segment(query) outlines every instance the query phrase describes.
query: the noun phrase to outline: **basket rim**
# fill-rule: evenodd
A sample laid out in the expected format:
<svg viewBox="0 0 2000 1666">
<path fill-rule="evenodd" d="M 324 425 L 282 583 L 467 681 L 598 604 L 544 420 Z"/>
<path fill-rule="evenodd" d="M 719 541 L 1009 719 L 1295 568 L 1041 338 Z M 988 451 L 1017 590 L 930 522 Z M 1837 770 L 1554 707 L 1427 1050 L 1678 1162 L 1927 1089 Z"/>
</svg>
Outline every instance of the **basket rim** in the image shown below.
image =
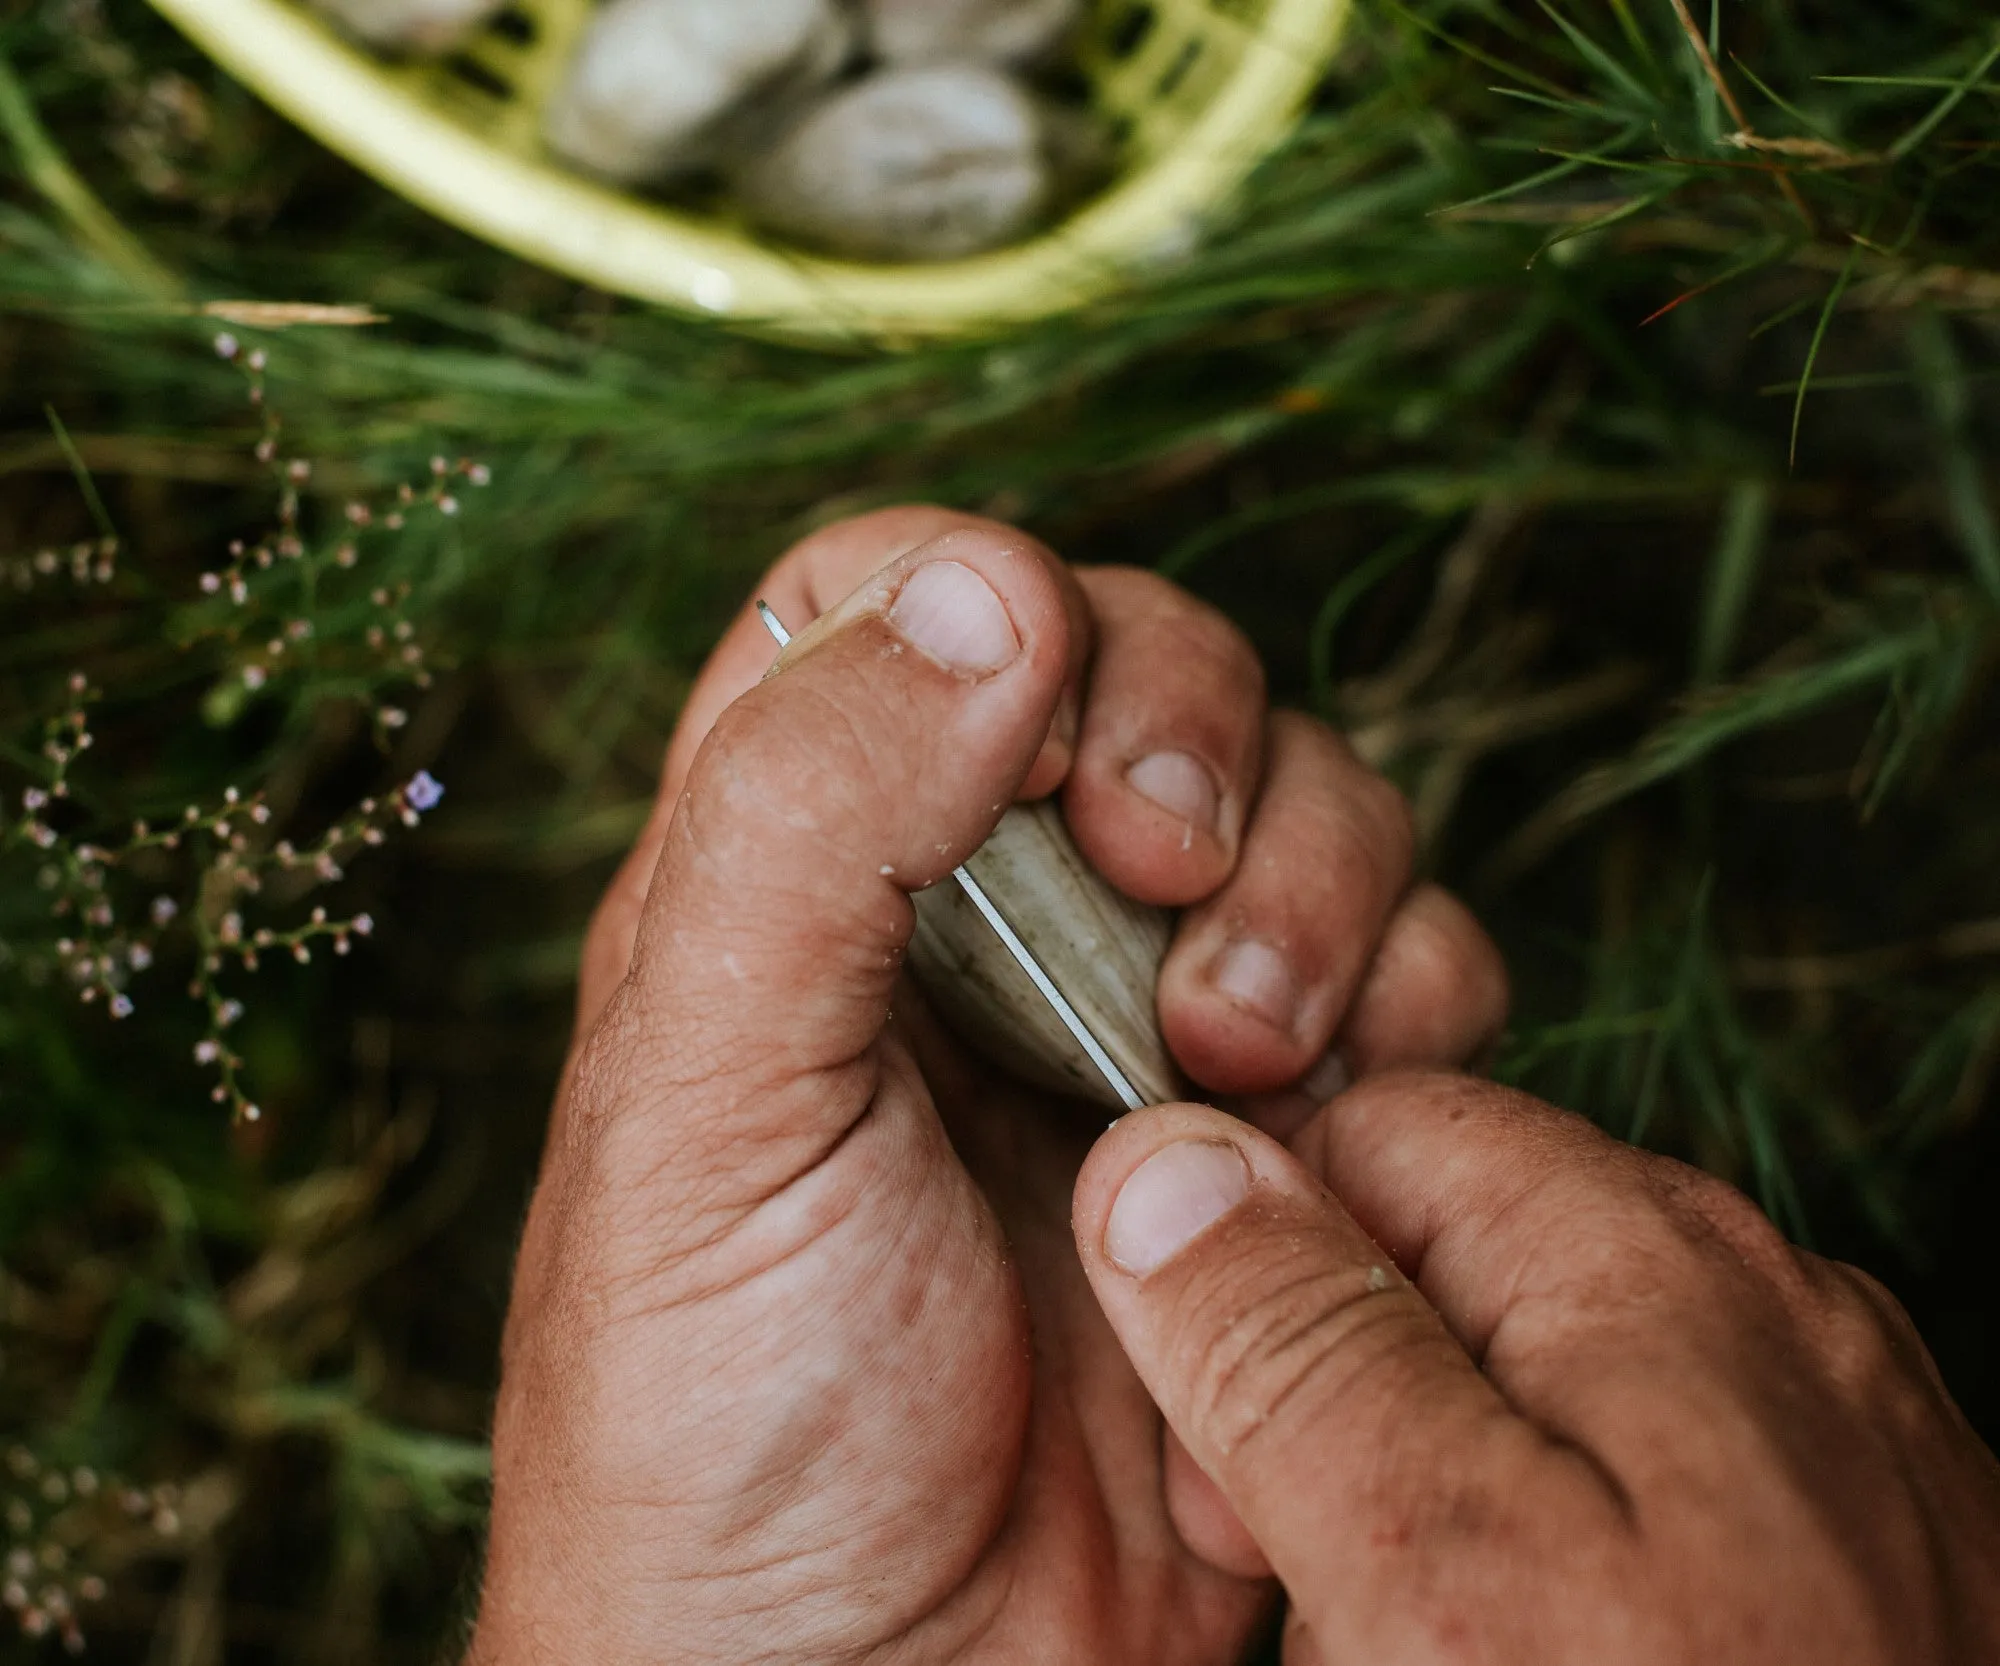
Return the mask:
<svg viewBox="0 0 2000 1666">
<path fill-rule="evenodd" d="M 1289 131 L 1342 34 L 1351 0 L 1273 0 L 1235 68 L 1182 135 L 1065 221 L 1028 241 L 979 257 L 943 263 L 871 266 L 759 245 L 709 220 L 636 198 L 546 162 L 497 147 L 382 72 L 380 64 L 301 6 L 282 0 L 149 0 L 152 5 L 219 65 L 332 150 L 441 219 L 534 263 L 628 297 L 782 336 L 821 342 L 917 339 L 983 333 L 1077 307 L 1122 286 L 1135 272 L 1186 251 L 1206 218 Z"/>
</svg>

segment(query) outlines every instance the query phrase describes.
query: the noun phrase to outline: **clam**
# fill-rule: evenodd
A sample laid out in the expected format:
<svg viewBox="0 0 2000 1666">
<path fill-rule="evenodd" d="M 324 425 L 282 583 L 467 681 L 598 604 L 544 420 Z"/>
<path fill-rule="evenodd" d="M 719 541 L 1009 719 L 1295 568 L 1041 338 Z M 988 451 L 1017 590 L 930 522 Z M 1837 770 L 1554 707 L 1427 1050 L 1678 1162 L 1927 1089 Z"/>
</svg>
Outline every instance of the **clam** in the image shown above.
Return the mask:
<svg viewBox="0 0 2000 1666">
<path fill-rule="evenodd" d="M 886 62 L 908 64 L 970 59 L 1009 64 L 1030 63 L 1047 57 L 1074 29 L 1081 15 L 1081 0 L 865 0 L 864 17 L 871 49 Z"/>
<path fill-rule="evenodd" d="M 1053 802 L 1012 806 L 966 867 L 1146 1104 L 1184 1097 L 1180 1079 L 1159 1030 L 1154 1002 L 1159 970 L 1171 936 L 1171 917 L 1117 892 L 1080 854 Z M 946 880 L 914 896 L 918 923 L 909 954 L 910 968 L 933 1005 L 964 1039 L 1008 1070 L 1038 1085 L 1123 1112 L 1126 1106 L 959 886 Z"/>
<path fill-rule="evenodd" d="M 798 99 L 836 75 L 848 57 L 855 31 L 847 11 L 834 0 L 610 0 L 592 18 L 567 74 L 544 116 L 544 139 L 553 153 L 607 179 L 629 183 L 654 183 L 710 164 L 759 141 L 782 123 Z M 387 0 L 342 0 L 349 5 Z"/>
</svg>

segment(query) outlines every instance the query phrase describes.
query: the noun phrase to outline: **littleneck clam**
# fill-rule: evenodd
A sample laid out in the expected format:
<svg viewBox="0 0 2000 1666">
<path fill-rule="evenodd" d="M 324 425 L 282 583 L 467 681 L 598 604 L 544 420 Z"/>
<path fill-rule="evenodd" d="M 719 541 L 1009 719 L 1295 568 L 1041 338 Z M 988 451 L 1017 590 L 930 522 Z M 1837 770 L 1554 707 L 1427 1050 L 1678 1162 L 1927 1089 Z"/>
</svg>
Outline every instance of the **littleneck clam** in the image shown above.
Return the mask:
<svg viewBox="0 0 2000 1666">
<path fill-rule="evenodd" d="M 880 71 L 837 91 L 798 120 L 771 148 L 749 159 L 734 176 L 739 203 L 756 223 L 806 244 L 850 257 L 881 260 L 947 259 L 965 256 L 1011 241 L 1044 219 L 1059 197 L 1058 167 L 1045 108 L 1019 84 L 995 69 L 969 62 Z"/>
<path fill-rule="evenodd" d="M 911 64 L 969 59 L 1008 64 L 1032 63 L 1049 55 L 1076 26 L 1082 11 L 1080 0 L 865 0 L 864 15 L 870 47 L 881 58 L 890 63 Z"/>
<path fill-rule="evenodd" d="M 846 61 L 855 32 L 847 11 L 834 0 L 610 0 L 592 18 L 575 58 L 544 119 L 544 137 L 554 153 L 605 178 L 628 183 L 652 183 L 714 162 L 783 122 L 798 97 L 831 79 Z"/>
<path fill-rule="evenodd" d="M 965 865 L 1146 1104 L 1180 1098 L 1179 1079 L 1157 1025 L 1154 991 L 1172 927 L 1164 912 L 1133 902 L 1112 888 L 1078 851 L 1053 803 L 1010 807 L 987 842 Z M 1093 1101 L 1118 1114 L 1127 1108 L 957 884 L 946 880 L 914 896 L 918 919 L 908 965 L 933 1004 L 964 1038 L 1012 1071 L 1039 1085 Z"/>
</svg>

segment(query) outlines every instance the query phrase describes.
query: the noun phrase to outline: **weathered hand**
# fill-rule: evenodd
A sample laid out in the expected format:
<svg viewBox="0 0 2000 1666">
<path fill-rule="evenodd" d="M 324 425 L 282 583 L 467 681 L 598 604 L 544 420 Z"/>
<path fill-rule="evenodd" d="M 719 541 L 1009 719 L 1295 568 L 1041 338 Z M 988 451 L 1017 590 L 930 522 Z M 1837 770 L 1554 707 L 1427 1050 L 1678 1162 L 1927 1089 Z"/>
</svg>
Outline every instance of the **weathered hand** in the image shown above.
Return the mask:
<svg viewBox="0 0 2000 1666">
<path fill-rule="evenodd" d="M 714 654 L 672 743 L 654 824 L 607 897 L 586 948 L 578 1037 L 519 1258 L 497 1419 L 492 1537 L 474 1660 L 593 1662 L 1221 1662 L 1237 1657 L 1273 1596 L 1240 1525 L 1163 1425 L 1090 1292 L 1069 1233 L 1072 1188 L 1098 1119 L 969 1057 L 933 1024 L 897 968 L 913 922 L 907 892 L 943 877 L 981 842 L 1009 798 L 1060 789 L 1077 843 L 1112 881 L 1143 900 L 1186 906 L 1159 988 L 1163 1032 L 1192 1077 L 1275 1123 L 1308 1109 L 1347 1073 L 1469 1057 L 1499 1026 L 1506 993 L 1496 955 L 1466 913 L 1433 887 L 1409 888 L 1410 836 L 1401 800 L 1316 722 L 1267 711 L 1256 658 L 1218 615 L 1143 572 L 1072 572 L 1024 535 L 938 510 L 873 515 L 814 536 L 777 566 L 761 591 L 800 635 L 767 681 L 772 646 L 747 612 Z"/>
<path fill-rule="evenodd" d="M 1573 1116 L 1469 1078 L 1390 1074 L 1359 1084 L 1330 1103 L 1286 1147 L 1210 1109 L 1170 1106 L 1123 1118 L 1094 1149 L 1077 1191 L 1077 1240 L 1095 1289 L 1158 1403 L 1281 1576 L 1291 1599 L 1286 1666 L 1980 1666 L 2000 1659 L 2000 1469 L 1953 1407 L 1907 1317 L 1866 1276 L 1790 1247 L 1742 1194 L 1712 1177 L 1621 1145 Z"/>
</svg>

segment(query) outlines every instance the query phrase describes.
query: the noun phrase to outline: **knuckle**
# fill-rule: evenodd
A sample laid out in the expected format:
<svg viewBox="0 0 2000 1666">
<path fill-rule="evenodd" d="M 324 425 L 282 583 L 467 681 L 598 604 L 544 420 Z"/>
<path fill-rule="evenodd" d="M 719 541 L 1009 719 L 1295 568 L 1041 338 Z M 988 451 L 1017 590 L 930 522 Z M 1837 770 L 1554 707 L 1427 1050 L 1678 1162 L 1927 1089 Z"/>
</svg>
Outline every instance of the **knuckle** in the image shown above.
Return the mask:
<svg viewBox="0 0 2000 1666">
<path fill-rule="evenodd" d="M 1915 1325 L 1900 1302 L 1886 1286 L 1863 1270 L 1802 1252 L 1799 1259 L 1818 1299 L 1812 1325 L 1821 1358 L 1834 1378 L 1862 1399 L 1886 1405 L 1911 1404 L 1929 1412 L 1929 1387 L 1934 1369 Z"/>
<path fill-rule="evenodd" d="M 1266 672 L 1261 656 L 1246 634 L 1228 617 L 1208 604 L 1190 599 L 1192 606 L 1185 626 L 1191 639 L 1197 639 L 1215 664 L 1222 680 L 1234 686 L 1253 692 L 1261 700 L 1266 689 Z"/>
<path fill-rule="evenodd" d="M 896 689 L 887 678 L 870 682 L 852 675 L 850 666 L 830 664 L 814 667 L 815 675 L 794 675 L 737 700 L 720 714 L 689 771 L 683 798 L 701 825 L 793 827 L 811 833 L 804 820 L 822 821 L 898 791 L 902 752 L 871 741 L 871 734 L 898 733 L 910 726 L 895 706 Z"/>
<path fill-rule="evenodd" d="M 1396 1338 L 1406 1335 L 1416 1308 L 1409 1287 L 1384 1269 L 1320 1264 L 1265 1269 L 1256 1293 L 1245 1299 L 1241 1269 L 1226 1271 L 1196 1296 L 1183 1328 L 1191 1418 L 1221 1453 L 1234 1454 L 1274 1425 L 1289 1407 L 1322 1406 L 1391 1351 Z"/>
<path fill-rule="evenodd" d="M 1135 619 L 1177 608 L 1183 600 L 1194 601 L 1181 587 L 1151 569 L 1124 564 L 1106 564 L 1077 568 L 1076 577 L 1095 609 Z"/>
<path fill-rule="evenodd" d="M 1327 1114 L 1358 1131 L 1365 1128 L 1393 1138 L 1420 1120 L 1443 1133 L 1483 1140 L 1495 1132 L 1518 1136 L 1508 1145 L 1525 1149 L 1585 1142 L 1612 1152 L 1619 1148 L 1585 1119 L 1490 1079 L 1438 1068 L 1405 1068 L 1370 1076 L 1354 1085 L 1329 1106 Z"/>
<path fill-rule="evenodd" d="M 1175 654 L 1177 663 L 1195 662 L 1213 676 L 1234 686 L 1254 688 L 1261 697 L 1265 682 L 1263 662 L 1247 635 L 1221 610 L 1153 571 L 1126 566 L 1085 569 L 1077 574 L 1095 606 L 1120 616 L 1110 634 L 1112 641 L 1125 634 L 1150 657 L 1157 652 Z"/>
<path fill-rule="evenodd" d="M 1186 684 L 1206 698 L 1215 688 L 1224 688 L 1247 705 L 1261 704 L 1265 693 L 1265 674 L 1262 661 L 1246 637 L 1224 616 L 1203 604 L 1196 604 L 1200 611 L 1158 620 L 1147 648 L 1147 659 L 1182 666 L 1193 671 Z"/>
<path fill-rule="evenodd" d="M 1407 873 L 1414 861 L 1416 842 L 1416 824 L 1413 809 L 1405 796 L 1386 777 L 1371 771 L 1357 777 L 1351 792 L 1352 806 L 1368 842 L 1385 864 L 1399 873 Z"/>
<path fill-rule="evenodd" d="M 1405 876 L 1414 861 L 1416 834 L 1415 814 L 1407 798 L 1386 776 L 1359 763 L 1344 738 L 1320 720 L 1296 711 L 1278 710 L 1271 714 L 1271 750 L 1277 772 L 1306 788 L 1305 802 L 1386 872 Z"/>
<path fill-rule="evenodd" d="M 1789 1296 L 1803 1300 L 1810 1285 L 1801 1256 L 1755 1202 L 1734 1185 L 1702 1170 L 1666 1157 L 1648 1156 L 1641 1171 L 1657 1204 L 1682 1235 L 1705 1248 L 1721 1248 L 1757 1277 Z"/>
</svg>

